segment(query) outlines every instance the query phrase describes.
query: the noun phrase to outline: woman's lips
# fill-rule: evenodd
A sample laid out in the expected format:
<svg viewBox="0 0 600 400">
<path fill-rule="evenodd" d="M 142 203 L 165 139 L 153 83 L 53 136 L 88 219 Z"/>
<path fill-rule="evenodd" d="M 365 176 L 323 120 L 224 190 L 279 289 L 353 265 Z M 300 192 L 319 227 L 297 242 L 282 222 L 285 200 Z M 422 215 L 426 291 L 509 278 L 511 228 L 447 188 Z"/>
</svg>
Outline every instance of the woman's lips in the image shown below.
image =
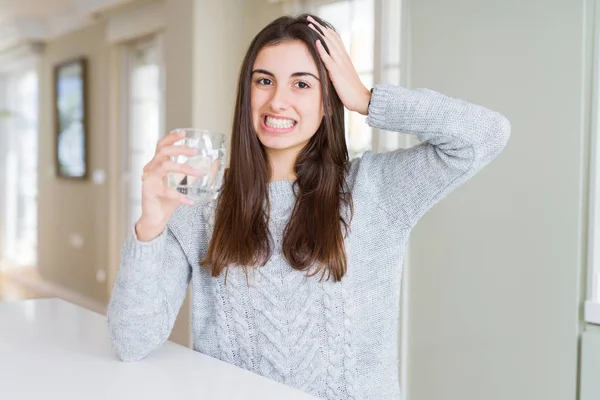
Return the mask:
<svg viewBox="0 0 600 400">
<path fill-rule="evenodd" d="M 266 119 L 268 116 L 264 115 L 260 120 L 262 129 L 268 133 L 277 134 L 281 134 L 288 133 L 294 130 L 298 122 L 294 122 L 294 125 L 288 128 L 275 128 L 270 126 L 266 124 Z"/>
</svg>

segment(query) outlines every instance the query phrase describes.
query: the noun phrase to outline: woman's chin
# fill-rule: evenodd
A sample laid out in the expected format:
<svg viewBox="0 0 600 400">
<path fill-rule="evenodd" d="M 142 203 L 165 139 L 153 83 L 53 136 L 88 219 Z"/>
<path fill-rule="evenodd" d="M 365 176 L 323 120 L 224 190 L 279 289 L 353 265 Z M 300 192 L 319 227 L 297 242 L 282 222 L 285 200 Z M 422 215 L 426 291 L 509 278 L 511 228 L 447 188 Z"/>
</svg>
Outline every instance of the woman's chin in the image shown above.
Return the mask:
<svg viewBox="0 0 600 400">
<path fill-rule="evenodd" d="M 298 150 L 302 148 L 307 142 L 298 143 L 287 140 L 273 140 L 270 138 L 261 138 L 261 142 L 264 147 L 266 151 L 274 151 L 279 152 L 293 150 Z"/>
<path fill-rule="evenodd" d="M 291 149 L 295 147 L 296 146 L 292 146 L 279 143 L 267 143 L 263 142 L 263 144 L 264 148 L 268 151 L 283 151 Z"/>
<path fill-rule="evenodd" d="M 267 148 L 280 149 L 284 149 L 293 145 L 293 141 L 291 141 L 289 137 L 275 136 L 262 133 L 259 135 L 259 139 L 263 146 Z"/>
</svg>

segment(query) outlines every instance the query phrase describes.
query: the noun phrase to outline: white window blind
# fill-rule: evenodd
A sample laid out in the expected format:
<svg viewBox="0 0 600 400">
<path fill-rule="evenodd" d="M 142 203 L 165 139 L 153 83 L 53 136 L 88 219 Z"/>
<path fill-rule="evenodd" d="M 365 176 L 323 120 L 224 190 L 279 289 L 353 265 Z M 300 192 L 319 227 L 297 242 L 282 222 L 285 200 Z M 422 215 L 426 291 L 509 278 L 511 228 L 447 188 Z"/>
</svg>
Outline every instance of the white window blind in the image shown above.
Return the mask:
<svg viewBox="0 0 600 400">
<path fill-rule="evenodd" d="M 5 189 L 0 194 L 3 198 L 0 202 L 4 225 L 2 253 L 12 264 L 19 265 L 34 266 L 37 262 L 37 204 L 38 182 L 37 176 L 38 162 L 38 135 L 37 131 L 38 107 L 38 77 L 34 68 L 26 68 L 25 70 L 6 73 L 0 81 L 0 134 L 1 138 L 0 143 L 0 181 Z"/>
<path fill-rule="evenodd" d="M 163 82 L 164 77 L 161 46 L 161 35 L 156 35 L 148 39 L 129 43 L 125 48 L 126 91 L 127 129 L 126 142 L 124 143 L 125 155 L 126 197 L 125 201 L 127 229 L 131 228 L 141 215 L 141 177 L 143 173 L 143 168 L 154 156 L 157 141 L 163 136 L 164 114 L 163 101 L 164 97 Z"/>
</svg>

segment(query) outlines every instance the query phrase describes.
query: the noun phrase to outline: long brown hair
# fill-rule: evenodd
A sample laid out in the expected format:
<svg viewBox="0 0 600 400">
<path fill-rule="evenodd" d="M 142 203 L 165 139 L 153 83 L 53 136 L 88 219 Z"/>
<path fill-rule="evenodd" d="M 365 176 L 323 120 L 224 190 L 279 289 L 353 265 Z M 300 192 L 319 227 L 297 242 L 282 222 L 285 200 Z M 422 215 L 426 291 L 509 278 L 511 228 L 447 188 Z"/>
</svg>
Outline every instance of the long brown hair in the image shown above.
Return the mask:
<svg viewBox="0 0 600 400">
<path fill-rule="evenodd" d="M 230 163 L 216 207 L 214 229 L 206 257 L 201 264 L 215 277 L 231 265 L 242 266 L 247 277 L 249 266 L 264 266 L 270 257 L 272 251 L 268 227 L 270 206 L 268 194 L 268 185 L 272 171 L 264 148 L 258 138 L 252 123 L 250 96 L 253 66 L 259 52 L 265 47 L 287 41 L 301 41 L 306 45 L 316 64 L 319 72 L 325 116 L 315 134 L 301 151 L 296 160 L 294 190 L 296 201 L 290 220 L 284 232 L 282 247 L 284 257 L 294 269 L 307 272 L 307 277 L 322 272 L 321 279 L 326 273 L 337 282 L 345 275 L 347 265 L 342 224 L 346 236 L 349 230 L 349 222 L 342 215 L 342 206 L 348 206 L 348 218 L 352 219 L 352 198 L 346 183 L 346 170 L 348 163 L 348 154 L 344 133 L 344 109 L 318 53 L 315 42 L 320 37 L 308 26 L 307 13 L 296 17 L 280 17 L 269 24 L 253 39 L 243 61 L 240 72 L 230 147 L 231 151 Z M 319 23 L 332 29 L 331 25 L 314 15 Z"/>
</svg>

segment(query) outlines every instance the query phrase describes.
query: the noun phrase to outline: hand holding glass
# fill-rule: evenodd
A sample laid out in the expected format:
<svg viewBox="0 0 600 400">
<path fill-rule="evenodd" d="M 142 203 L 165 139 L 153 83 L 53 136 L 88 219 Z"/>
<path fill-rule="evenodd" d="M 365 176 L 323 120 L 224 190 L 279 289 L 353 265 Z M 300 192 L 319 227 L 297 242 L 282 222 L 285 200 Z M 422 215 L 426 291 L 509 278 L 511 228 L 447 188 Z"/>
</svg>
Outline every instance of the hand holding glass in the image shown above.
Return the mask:
<svg viewBox="0 0 600 400">
<path fill-rule="evenodd" d="M 216 198 L 222 186 L 224 174 L 226 153 L 225 135 L 201 129 L 184 128 L 174 131 L 186 133 L 181 139 L 174 143 L 174 146 L 186 146 L 196 150 L 196 154 L 191 156 L 182 154 L 170 157 L 172 161 L 178 164 L 187 164 L 200 173 L 196 176 L 180 172 L 169 172 L 167 176 L 168 186 L 187 196 L 194 201 L 208 202 Z"/>
</svg>

